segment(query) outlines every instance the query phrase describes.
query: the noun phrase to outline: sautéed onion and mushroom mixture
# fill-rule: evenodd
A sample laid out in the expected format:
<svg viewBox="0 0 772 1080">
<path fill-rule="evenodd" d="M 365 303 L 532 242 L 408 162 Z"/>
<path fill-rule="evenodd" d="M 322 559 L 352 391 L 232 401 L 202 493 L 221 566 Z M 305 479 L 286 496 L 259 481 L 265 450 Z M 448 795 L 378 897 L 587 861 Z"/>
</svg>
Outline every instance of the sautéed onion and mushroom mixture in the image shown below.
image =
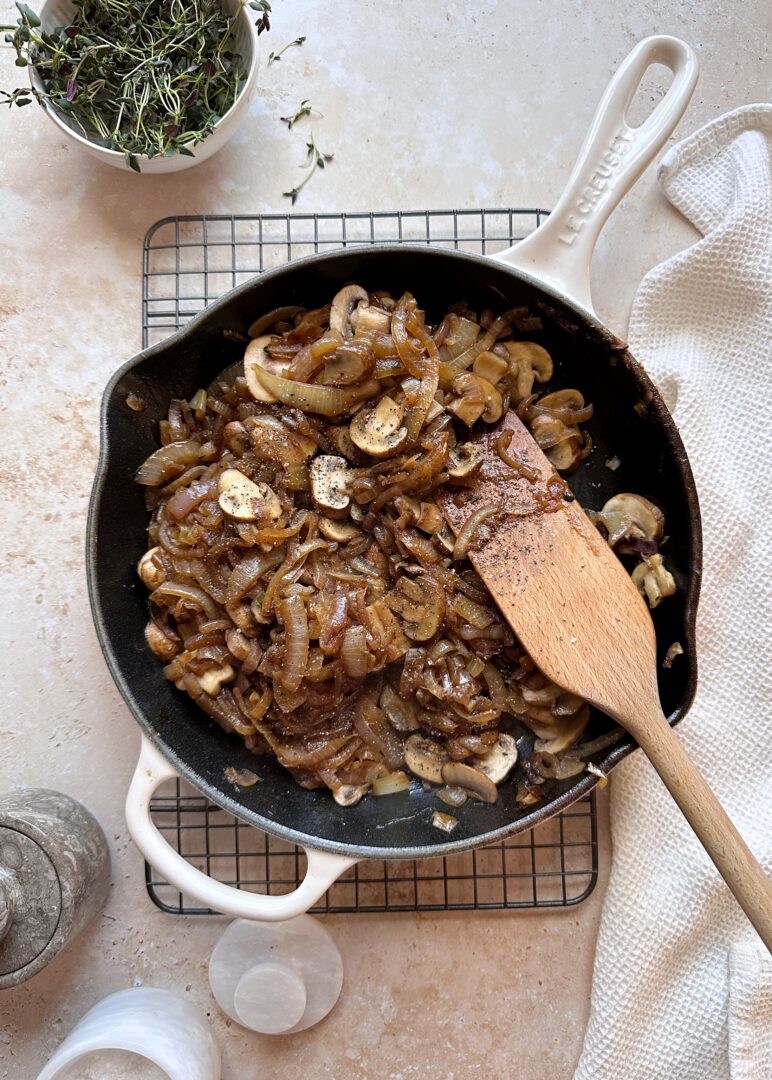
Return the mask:
<svg viewBox="0 0 772 1080">
<path fill-rule="evenodd" d="M 489 508 L 454 537 L 438 504 L 439 492 L 460 499 L 482 463 L 471 434 L 514 409 L 560 474 L 575 471 L 593 447 L 584 425 L 593 411 L 578 389 L 549 390 L 553 359 L 532 337 L 541 323 L 525 309 L 472 311 L 465 303 L 453 305 L 437 325 L 429 325 L 415 299 L 347 285 L 324 308 L 279 308 L 254 322 L 244 360 L 187 401 L 174 399 L 160 428 L 161 446 L 141 465 L 136 480 L 147 487 L 150 546 L 138 568 L 150 595 L 146 643 L 165 664 L 163 673 L 227 731 L 237 733 L 254 752 L 273 754 L 303 788 L 327 787 L 342 806 L 408 788 L 411 777 L 436 786 L 439 798 L 452 809 L 471 797 L 494 803 L 499 782 L 516 769 L 518 805 L 537 803 L 544 779 L 581 773 L 588 757 L 621 733 L 581 744 L 590 707 L 546 678 L 516 640 L 467 557 L 486 541 L 501 509 Z M 652 608 L 676 590 L 659 550 L 665 520 L 659 508 L 639 495 L 620 492 L 591 517 L 617 552 L 635 560 L 632 577 Z M 501 462 L 528 482 L 527 467 L 511 455 L 505 438 L 495 441 Z M 535 734 L 534 752 L 518 763 L 517 736 L 526 726 Z M 437 813 L 434 824 L 447 831 L 456 825 L 451 814 Z"/>
</svg>

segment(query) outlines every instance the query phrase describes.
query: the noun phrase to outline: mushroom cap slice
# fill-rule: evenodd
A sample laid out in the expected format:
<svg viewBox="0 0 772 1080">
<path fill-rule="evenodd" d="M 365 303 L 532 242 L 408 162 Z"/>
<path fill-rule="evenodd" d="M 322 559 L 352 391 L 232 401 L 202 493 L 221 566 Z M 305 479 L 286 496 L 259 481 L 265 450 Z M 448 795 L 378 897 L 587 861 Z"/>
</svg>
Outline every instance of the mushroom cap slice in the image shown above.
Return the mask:
<svg viewBox="0 0 772 1080">
<path fill-rule="evenodd" d="M 330 329 L 337 331 L 345 338 L 351 337 L 353 332 L 351 322 L 351 316 L 354 309 L 360 301 L 370 302 L 368 294 L 361 286 L 350 284 L 342 288 L 335 296 L 332 302 L 329 319 Z"/>
<path fill-rule="evenodd" d="M 321 517 L 318 522 L 319 530 L 325 538 L 331 541 L 341 543 L 345 543 L 361 535 L 361 530 L 351 522 L 338 520 L 330 520 L 329 518 Z"/>
<path fill-rule="evenodd" d="M 501 417 L 503 410 L 503 400 L 501 394 L 492 383 L 478 375 L 468 372 L 464 372 L 455 376 L 452 383 L 452 391 L 461 397 L 448 405 L 448 409 L 470 426 L 481 417 L 488 423 L 493 423 Z"/>
<path fill-rule="evenodd" d="M 153 590 L 163 583 L 165 579 L 165 575 L 163 571 L 154 560 L 154 556 L 161 551 L 160 546 L 156 546 L 146 551 L 139 560 L 137 568 L 137 572 L 143 582 L 148 589 Z"/>
<path fill-rule="evenodd" d="M 315 505 L 330 517 L 341 518 L 346 516 L 350 502 L 350 497 L 347 490 L 350 475 L 348 462 L 344 458 L 331 455 L 318 455 L 311 464 L 310 471 L 311 492 Z"/>
<path fill-rule="evenodd" d="M 365 331 L 388 334 L 391 327 L 391 315 L 386 311 L 379 307 L 371 305 L 369 301 L 361 300 L 350 316 L 350 321 L 358 335 Z"/>
<path fill-rule="evenodd" d="M 370 785 L 365 784 L 363 785 L 341 785 L 333 791 L 333 798 L 336 803 L 343 807 L 349 807 L 358 804 L 369 790 Z"/>
<path fill-rule="evenodd" d="M 373 359 L 368 363 L 364 355 L 351 352 L 333 356 L 327 361 L 316 379 L 319 384 L 340 387 L 349 386 L 358 382 L 370 374 L 374 365 Z"/>
<path fill-rule="evenodd" d="M 462 762 L 448 761 L 442 768 L 442 779 L 445 783 L 463 788 L 470 796 L 486 803 L 495 803 L 498 798 L 498 791 L 496 785 L 490 777 L 480 770 Z"/>
<path fill-rule="evenodd" d="M 461 478 L 470 476 L 481 466 L 483 458 L 482 451 L 478 445 L 472 442 L 457 445 L 449 454 L 448 469 L 449 476 L 455 478 Z"/>
<path fill-rule="evenodd" d="M 261 523 L 278 520 L 281 514 L 281 504 L 275 492 L 265 483 L 253 481 L 237 469 L 226 469 L 219 477 L 218 485 L 219 493 L 218 502 L 223 512 L 230 517 L 241 522 L 259 521 Z"/>
<path fill-rule="evenodd" d="M 413 734 L 406 740 L 404 762 L 407 767 L 412 773 L 420 778 L 440 785 L 443 781 L 442 771 L 444 766 L 450 761 L 447 751 L 444 746 L 435 740 L 419 734 Z"/>
<path fill-rule="evenodd" d="M 211 697 L 216 697 L 219 693 L 223 683 L 230 681 L 235 677 L 234 669 L 227 663 L 220 667 L 209 669 L 198 677 L 198 681 L 203 691 Z"/>
<path fill-rule="evenodd" d="M 568 426 L 556 417 L 548 415 L 538 415 L 530 421 L 529 427 L 536 442 L 556 469 L 563 472 L 573 471 L 581 463 L 581 441 L 578 428 Z"/>
<path fill-rule="evenodd" d="M 379 704 L 394 729 L 401 732 L 417 731 L 420 727 L 416 706 L 408 696 L 401 697 L 386 682 L 383 687 Z"/>
<path fill-rule="evenodd" d="M 511 361 L 520 368 L 529 368 L 539 383 L 547 382 L 553 375 L 553 363 L 550 354 L 541 346 L 533 342 L 521 341 L 503 343 L 509 355 Z"/>
<path fill-rule="evenodd" d="M 405 409 L 388 395 L 384 395 L 376 403 L 364 405 L 350 422 L 349 431 L 352 442 L 362 451 L 372 457 L 379 458 L 388 456 L 397 451 L 407 438 L 407 427 L 401 426 Z"/>
<path fill-rule="evenodd" d="M 289 362 L 272 360 L 267 356 L 266 349 L 272 340 L 272 335 L 264 335 L 254 339 L 249 343 L 244 356 L 244 374 L 249 391 L 256 400 L 267 403 L 273 403 L 277 400 L 261 383 L 254 368 L 260 367 L 276 375 L 283 376 L 289 366 Z"/>
<path fill-rule="evenodd" d="M 416 579 L 411 579 L 404 576 L 399 578 L 393 590 L 384 599 L 389 608 L 402 617 L 404 633 L 413 641 L 428 641 L 438 630 L 444 617 L 446 604 L 442 588 L 435 580 L 427 575 L 419 575 Z"/>
<path fill-rule="evenodd" d="M 249 327 L 247 332 L 250 338 L 258 338 L 278 322 L 288 320 L 305 310 L 301 307 L 296 305 L 279 307 L 265 314 L 253 322 Z"/>
<path fill-rule="evenodd" d="M 499 355 L 489 350 L 478 355 L 472 366 L 473 374 L 477 375 L 485 379 L 495 386 L 502 379 L 509 369 L 509 365 L 508 361 Z"/>
<path fill-rule="evenodd" d="M 351 438 L 348 425 L 327 425 L 325 432 L 328 441 L 339 454 L 355 465 L 362 465 L 367 463 L 367 459 L 355 445 Z"/>
<path fill-rule="evenodd" d="M 631 493 L 619 493 L 606 502 L 598 516 L 608 532 L 608 543 L 613 546 L 624 537 L 632 535 L 651 540 L 658 540 L 662 535 L 665 523 L 664 513 L 657 506 L 642 496 Z"/>
<path fill-rule="evenodd" d="M 223 430 L 223 441 L 226 447 L 232 452 L 241 456 L 250 448 L 250 442 L 246 427 L 241 421 L 235 420 L 226 424 Z"/>
<path fill-rule="evenodd" d="M 564 409 L 577 412 L 582 410 L 585 406 L 585 401 L 583 396 L 578 389 L 568 388 L 549 393 L 538 399 L 538 405 L 547 409 Z"/>
<path fill-rule="evenodd" d="M 577 469 L 581 461 L 580 440 L 573 437 L 564 440 L 555 446 L 546 451 L 546 455 L 557 471 L 565 473 L 569 473 Z"/>
<path fill-rule="evenodd" d="M 635 568 L 631 576 L 633 581 L 652 609 L 658 606 L 664 598 L 674 594 L 676 590 L 675 580 L 665 566 L 661 555 L 655 554 L 648 557 Z"/>
<path fill-rule="evenodd" d="M 518 759 L 518 753 L 516 741 L 512 735 L 502 732 L 498 737 L 497 741 L 488 752 L 473 759 L 474 767 L 479 771 L 483 773 L 495 784 L 501 783 L 511 771 Z"/>
</svg>

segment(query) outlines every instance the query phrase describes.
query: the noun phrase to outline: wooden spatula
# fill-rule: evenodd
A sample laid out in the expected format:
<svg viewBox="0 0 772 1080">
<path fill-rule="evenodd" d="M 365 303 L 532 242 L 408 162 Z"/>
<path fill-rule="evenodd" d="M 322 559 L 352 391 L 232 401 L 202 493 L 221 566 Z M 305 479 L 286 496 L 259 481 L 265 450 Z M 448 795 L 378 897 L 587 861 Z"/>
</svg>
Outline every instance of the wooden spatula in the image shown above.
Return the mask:
<svg viewBox="0 0 772 1080">
<path fill-rule="evenodd" d="M 491 506 L 507 513 L 490 519 L 489 536 L 473 541 L 468 555 L 511 627 L 540 669 L 553 681 L 597 706 L 630 732 L 644 750 L 763 941 L 772 951 L 772 885 L 669 725 L 660 706 L 657 681 L 655 635 L 649 610 L 629 575 L 515 414 L 509 412 L 495 429 L 483 433 L 478 442 L 484 458 L 472 488 L 442 495 L 444 513 L 457 538 L 474 512 Z M 502 431 L 511 432 L 507 453 L 525 466 L 521 469 L 505 464 L 494 446 Z"/>
</svg>

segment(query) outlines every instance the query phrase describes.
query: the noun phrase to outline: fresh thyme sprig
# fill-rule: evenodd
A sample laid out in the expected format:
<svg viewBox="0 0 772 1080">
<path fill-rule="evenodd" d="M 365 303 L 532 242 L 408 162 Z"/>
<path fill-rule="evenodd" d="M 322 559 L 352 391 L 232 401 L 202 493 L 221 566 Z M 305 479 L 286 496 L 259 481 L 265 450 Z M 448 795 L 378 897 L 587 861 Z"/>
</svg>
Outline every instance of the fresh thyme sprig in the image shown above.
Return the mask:
<svg viewBox="0 0 772 1080">
<path fill-rule="evenodd" d="M 306 143 L 307 155 L 305 160 L 300 167 L 308 170 L 307 174 L 300 184 L 290 191 L 283 192 L 284 196 L 290 198 L 293 206 L 301 191 L 308 183 L 318 169 L 322 169 L 333 160 L 334 155 L 330 153 L 324 153 L 319 150 L 312 132 L 310 141 Z"/>
<path fill-rule="evenodd" d="M 268 59 L 268 65 L 270 65 L 276 61 L 280 60 L 283 54 L 293 46 L 302 46 L 306 40 L 306 36 L 301 36 L 288 43 L 278 51 L 270 53 Z"/>
<path fill-rule="evenodd" d="M 139 172 L 138 157 L 193 153 L 189 148 L 202 140 L 234 102 L 246 76 L 245 64 L 232 45 L 236 24 L 246 6 L 257 13 L 256 23 L 259 34 L 269 29 L 270 3 L 266 0 L 241 0 L 233 16 L 225 13 L 219 0 L 77 0 L 70 25 L 43 32 L 39 18 L 25 3 L 16 3 L 20 16 L 16 26 L 6 27 L 5 41 L 15 49 L 17 67 L 34 66 L 45 89 L 25 88 L 0 92 L 0 102 L 25 106 L 34 99 L 48 103 L 89 139 L 123 153 L 129 166 Z"/>
<path fill-rule="evenodd" d="M 304 99 L 294 114 L 287 116 L 280 117 L 281 121 L 286 123 L 289 129 L 292 129 L 295 124 L 301 119 L 306 116 L 315 116 L 322 119 L 323 114 L 311 106 L 309 99 Z"/>
</svg>

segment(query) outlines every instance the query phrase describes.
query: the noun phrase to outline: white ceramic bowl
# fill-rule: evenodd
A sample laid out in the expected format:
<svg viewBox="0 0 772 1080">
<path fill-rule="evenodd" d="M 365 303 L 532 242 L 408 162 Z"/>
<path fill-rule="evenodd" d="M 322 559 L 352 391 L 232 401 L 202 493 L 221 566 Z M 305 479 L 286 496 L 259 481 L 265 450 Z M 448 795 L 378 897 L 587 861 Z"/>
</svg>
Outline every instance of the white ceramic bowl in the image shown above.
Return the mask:
<svg viewBox="0 0 772 1080">
<path fill-rule="evenodd" d="M 85 1059 L 97 1071 L 101 1051 L 126 1051 L 154 1064 L 171 1080 L 221 1080 L 221 1056 L 206 1019 L 190 1002 L 173 992 L 155 987 L 140 987 L 118 991 L 103 999 L 85 1014 L 57 1049 L 39 1074 L 37 1080 L 66 1080 L 76 1062 Z M 108 1076 L 108 1064 L 98 1075 Z"/>
<path fill-rule="evenodd" d="M 247 77 L 234 103 L 203 140 L 190 148 L 193 157 L 176 153 L 172 156 L 149 158 L 143 155 L 136 155 L 141 173 L 154 174 L 177 172 L 190 168 L 215 154 L 230 138 L 243 118 L 255 89 L 258 66 L 258 36 L 251 9 L 244 7 L 234 37 L 235 51 L 241 55 L 247 68 Z M 47 102 L 44 107 L 46 113 L 60 131 L 100 161 L 126 171 L 131 171 L 122 152 L 109 149 L 87 139 Z M 38 11 L 43 30 L 47 31 L 69 23 L 75 10 L 71 0 L 44 0 Z M 43 83 L 35 69 L 30 67 L 30 79 L 34 88 L 43 91 Z M 238 0 L 222 0 L 225 11 L 234 12 L 238 9 Z"/>
</svg>

